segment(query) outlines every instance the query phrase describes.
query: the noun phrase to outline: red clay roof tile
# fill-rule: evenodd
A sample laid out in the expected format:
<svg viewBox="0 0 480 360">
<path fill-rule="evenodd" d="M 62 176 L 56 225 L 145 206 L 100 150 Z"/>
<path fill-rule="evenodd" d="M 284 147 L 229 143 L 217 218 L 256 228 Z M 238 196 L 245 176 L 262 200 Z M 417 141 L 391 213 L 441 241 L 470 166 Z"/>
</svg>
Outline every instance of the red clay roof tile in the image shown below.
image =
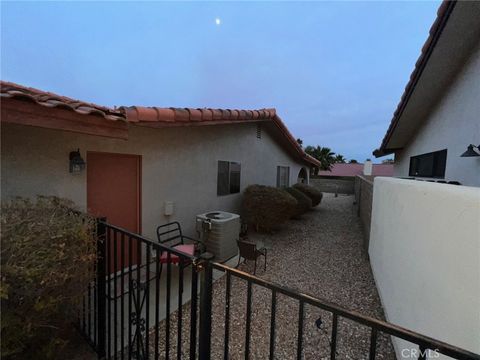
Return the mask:
<svg viewBox="0 0 480 360">
<path fill-rule="evenodd" d="M 228 109 L 223 109 L 222 111 L 221 109 L 222 115 L 222 119 L 225 120 L 230 120 L 231 116 L 231 111 Z"/>
<path fill-rule="evenodd" d="M 237 110 L 230 110 L 231 114 L 231 120 L 237 120 L 239 116 L 239 111 Z"/>
<path fill-rule="evenodd" d="M 202 121 L 212 121 L 213 119 L 213 111 L 212 109 L 208 109 L 204 108 L 205 109 L 199 109 L 202 113 Z"/>
<path fill-rule="evenodd" d="M 157 120 L 158 116 L 158 112 L 156 109 L 152 108 L 134 107 L 136 113 L 136 117 L 134 117 L 134 121 L 137 122 L 153 122 Z M 130 122 L 130 120 L 127 115 L 127 120 L 128 118 Z"/>
<path fill-rule="evenodd" d="M 0 81 L 0 96 L 3 98 L 12 98 L 28 100 L 42 106 L 52 108 L 63 108 L 80 114 L 100 116 L 110 120 L 126 120 L 125 114 L 121 111 L 107 107 L 81 101 L 36 89 L 5 81 Z"/>
<path fill-rule="evenodd" d="M 248 119 L 247 115 L 247 111 L 243 110 L 239 110 L 239 114 L 238 119 L 240 120 L 244 120 Z"/>
<path fill-rule="evenodd" d="M 202 113 L 201 111 L 197 109 L 190 108 L 186 110 L 188 110 L 190 114 L 190 121 L 202 121 Z"/>
<path fill-rule="evenodd" d="M 213 116 L 213 120 L 218 120 L 222 119 L 223 111 L 219 109 L 212 109 Z"/>
<path fill-rule="evenodd" d="M 175 122 L 189 122 L 190 120 L 190 114 L 187 108 L 176 108 L 174 109 L 173 109 L 175 113 Z"/>
<path fill-rule="evenodd" d="M 156 122 L 160 123 L 167 122 L 196 122 L 202 121 L 204 122 L 227 121 L 238 122 L 236 121 L 263 120 L 273 119 L 276 113 L 275 109 L 245 110 L 215 109 L 203 108 L 199 109 L 191 108 L 170 108 L 148 107 L 130 106 L 132 107 L 121 107 L 120 110 L 124 112 L 128 121 L 133 123 L 142 122 Z"/>
</svg>

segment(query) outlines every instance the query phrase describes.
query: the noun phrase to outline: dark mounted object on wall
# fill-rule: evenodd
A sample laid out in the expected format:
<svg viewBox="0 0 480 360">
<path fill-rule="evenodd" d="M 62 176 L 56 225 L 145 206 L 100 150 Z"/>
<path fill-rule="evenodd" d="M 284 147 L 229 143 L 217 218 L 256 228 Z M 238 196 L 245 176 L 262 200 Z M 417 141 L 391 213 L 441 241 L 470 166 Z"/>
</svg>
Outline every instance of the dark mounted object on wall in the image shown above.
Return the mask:
<svg viewBox="0 0 480 360">
<path fill-rule="evenodd" d="M 86 164 L 82 157 L 81 156 L 79 149 L 76 150 L 78 151 L 74 151 L 70 152 L 69 157 L 69 172 L 73 174 L 77 174 L 84 170 Z"/>
<path fill-rule="evenodd" d="M 480 156 L 480 145 L 476 146 L 472 144 L 470 144 L 465 152 L 460 155 L 462 157 L 476 157 Z"/>
</svg>

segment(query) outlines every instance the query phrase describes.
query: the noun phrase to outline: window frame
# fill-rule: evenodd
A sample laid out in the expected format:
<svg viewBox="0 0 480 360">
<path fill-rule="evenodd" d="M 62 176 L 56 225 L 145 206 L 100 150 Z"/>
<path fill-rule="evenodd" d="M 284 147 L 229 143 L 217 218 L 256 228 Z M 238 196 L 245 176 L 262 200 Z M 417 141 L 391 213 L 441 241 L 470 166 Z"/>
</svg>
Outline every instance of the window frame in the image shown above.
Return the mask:
<svg viewBox="0 0 480 360">
<path fill-rule="evenodd" d="M 436 151 L 413 156 L 410 157 L 409 170 L 409 176 L 412 177 L 426 178 L 445 179 L 446 165 L 448 153 L 447 149 L 443 149 Z M 430 170 L 426 172 L 425 168 Z M 423 171 L 421 168 L 424 167 Z"/>
<path fill-rule="evenodd" d="M 217 196 L 225 196 L 240 193 L 241 187 L 241 163 L 233 161 L 217 160 Z M 227 167 L 227 171 L 221 171 L 221 167 L 225 168 L 225 164 Z M 222 179 L 223 176 L 226 176 L 226 179 Z"/>
</svg>

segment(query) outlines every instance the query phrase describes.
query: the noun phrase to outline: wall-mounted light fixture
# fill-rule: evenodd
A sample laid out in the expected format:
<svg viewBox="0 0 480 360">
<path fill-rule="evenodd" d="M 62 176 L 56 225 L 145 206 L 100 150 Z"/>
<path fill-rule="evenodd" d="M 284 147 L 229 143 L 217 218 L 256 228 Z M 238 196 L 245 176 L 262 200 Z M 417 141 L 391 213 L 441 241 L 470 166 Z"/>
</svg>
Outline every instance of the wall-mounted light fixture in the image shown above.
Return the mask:
<svg viewBox="0 0 480 360">
<path fill-rule="evenodd" d="M 78 151 L 74 151 L 70 152 L 69 157 L 69 169 L 70 173 L 75 174 L 79 174 L 85 167 L 85 162 L 81 156 L 79 149 L 76 150 Z"/>
<path fill-rule="evenodd" d="M 470 144 L 465 152 L 460 155 L 462 157 L 476 157 L 480 156 L 480 145 L 476 146 L 472 144 Z"/>
</svg>

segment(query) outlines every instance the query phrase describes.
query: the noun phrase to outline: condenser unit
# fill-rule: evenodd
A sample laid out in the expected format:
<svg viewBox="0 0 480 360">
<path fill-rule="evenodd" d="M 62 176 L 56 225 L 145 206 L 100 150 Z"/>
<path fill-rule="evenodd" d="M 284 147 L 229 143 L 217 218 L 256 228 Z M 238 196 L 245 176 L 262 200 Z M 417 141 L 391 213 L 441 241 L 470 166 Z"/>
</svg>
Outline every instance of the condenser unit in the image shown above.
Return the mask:
<svg viewBox="0 0 480 360">
<path fill-rule="evenodd" d="M 237 242 L 239 238 L 240 228 L 240 217 L 239 215 L 222 211 L 213 211 L 198 215 L 197 214 L 196 223 L 196 228 L 206 245 L 207 251 L 215 255 L 215 260 L 222 262 L 227 260 L 237 255 L 238 251 Z"/>
</svg>

